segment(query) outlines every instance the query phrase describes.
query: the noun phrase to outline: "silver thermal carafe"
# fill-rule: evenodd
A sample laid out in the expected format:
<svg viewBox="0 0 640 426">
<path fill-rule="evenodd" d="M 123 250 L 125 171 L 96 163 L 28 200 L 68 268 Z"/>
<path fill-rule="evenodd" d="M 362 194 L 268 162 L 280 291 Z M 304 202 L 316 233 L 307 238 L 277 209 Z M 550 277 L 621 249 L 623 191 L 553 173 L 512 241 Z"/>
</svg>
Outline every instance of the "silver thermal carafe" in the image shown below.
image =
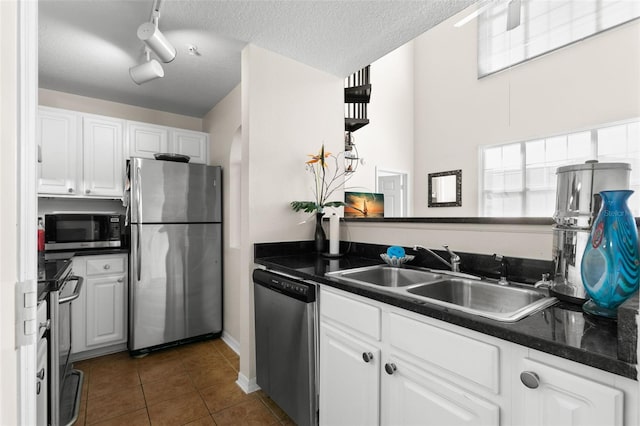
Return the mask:
<svg viewBox="0 0 640 426">
<path fill-rule="evenodd" d="M 553 248 L 554 274 L 550 291 L 561 300 L 581 304 L 588 299 L 581 277 L 581 268 L 582 256 L 589 239 L 592 224 L 598 214 L 601 204 L 600 191 L 629 189 L 629 183 L 631 167 L 626 163 L 600 163 L 596 161 L 587 161 L 587 163 L 560 167 L 557 170 L 557 178 L 556 209 L 553 217 L 556 223 L 553 228 Z"/>
</svg>

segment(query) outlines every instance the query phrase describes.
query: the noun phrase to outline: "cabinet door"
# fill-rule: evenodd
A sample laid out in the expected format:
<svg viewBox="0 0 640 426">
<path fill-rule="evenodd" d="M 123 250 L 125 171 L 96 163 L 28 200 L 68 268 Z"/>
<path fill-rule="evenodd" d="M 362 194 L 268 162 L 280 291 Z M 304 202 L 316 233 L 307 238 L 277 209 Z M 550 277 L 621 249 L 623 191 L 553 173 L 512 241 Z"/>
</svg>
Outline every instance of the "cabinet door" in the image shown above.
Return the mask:
<svg viewBox="0 0 640 426">
<path fill-rule="evenodd" d="M 384 363 L 395 366 L 395 371 L 385 369 L 382 380 L 383 398 L 387 403 L 383 408 L 383 424 L 390 425 L 431 425 L 435 426 L 448 425 L 493 425 L 498 426 L 500 422 L 500 410 L 499 406 L 483 399 L 431 373 L 428 369 L 419 367 L 401 358 L 391 357 Z"/>
<path fill-rule="evenodd" d="M 196 132 L 192 131 L 176 129 L 172 131 L 172 144 L 173 152 L 178 154 L 187 155 L 190 157 L 190 162 L 195 163 L 208 164 L 208 135 L 200 132 Z"/>
<path fill-rule="evenodd" d="M 379 423 L 380 384 L 380 349 L 370 344 L 365 343 L 330 326 L 321 325 L 320 334 L 320 410 L 319 419 L 321 425 L 375 425 Z M 364 360 L 363 355 L 369 358 L 368 362 Z"/>
<path fill-rule="evenodd" d="M 156 153 L 168 153 L 168 128 L 166 127 L 149 124 L 133 122 L 127 122 L 127 130 L 129 145 L 129 156 L 133 157 L 148 158 L 153 159 Z"/>
<path fill-rule="evenodd" d="M 38 180 L 38 192 L 45 194 L 56 194 L 75 195 L 80 190 L 77 185 L 79 179 L 78 172 L 79 161 L 78 154 L 79 122 L 80 118 L 79 114 L 70 111 L 56 110 L 40 107 L 37 122 L 37 136 L 39 153 Z"/>
<path fill-rule="evenodd" d="M 73 270 L 76 275 L 82 276 L 85 280 L 79 298 L 72 302 L 72 354 L 126 342 L 128 286 L 127 271 L 127 255 L 122 253 L 117 255 L 79 256 L 73 258 Z"/>
<path fill-rule="evenodd" d="M 126 284 L 124 275 L 113 275 L 86 279 L 86 286 L 87 292 L 86 296 L 87 306 L 86 331 L 86 347 L 91 348 L 126 342 L 126 323 L 125 319 L 126 311 Z"/>
<path fill-rule="evenodd" d="M 514 385 L 514 424 L 523 425 L 549 426 L 606 425 L 623 425 L 623 393 L 619 390 L 558 368 L 555 368 L 528 358 L 524 358 L 520 361 L 518 374 L 524 372 L 529 379 L 533 379 L 528 382 L 530 387 L 525 386 L 520 379 Z"/>
<path fill-rule="evenodd" d="M 84 116 L 83 121 L 83 139 L 84 157 L 83 162 L 84 174 L 84 196 L 99 196 L 122 197 L 123 193 L 124 169 L 124 160 L 122 151 L 123 143 L 123 121 L 90 116 Z"/>
</svg>

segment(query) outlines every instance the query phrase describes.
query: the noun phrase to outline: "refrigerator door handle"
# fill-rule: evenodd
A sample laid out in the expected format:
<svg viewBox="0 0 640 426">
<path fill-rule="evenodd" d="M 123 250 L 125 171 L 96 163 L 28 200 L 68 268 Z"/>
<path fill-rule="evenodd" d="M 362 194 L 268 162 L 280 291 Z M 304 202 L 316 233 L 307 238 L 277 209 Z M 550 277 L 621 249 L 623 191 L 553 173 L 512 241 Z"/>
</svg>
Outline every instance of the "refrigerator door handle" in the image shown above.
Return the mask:
<svg viewBox="0 0 640 426">
<path fill-rule="evenodd" d="M 141 199 L 142 195 L 141 186 L 142 184 L 140 168 L 139 165 L 136 169 L 137 186 L 136 184 L 137 198 L 137 215 L 138 213 L 137 228 L 138 232 L 136 244 L 136 251 L 137 273 L 137 281 L 139 282 L 141 279 L 141 272 L 142 252 L 141 248 L 142 230 L 142 201 Z"/>
</svg>

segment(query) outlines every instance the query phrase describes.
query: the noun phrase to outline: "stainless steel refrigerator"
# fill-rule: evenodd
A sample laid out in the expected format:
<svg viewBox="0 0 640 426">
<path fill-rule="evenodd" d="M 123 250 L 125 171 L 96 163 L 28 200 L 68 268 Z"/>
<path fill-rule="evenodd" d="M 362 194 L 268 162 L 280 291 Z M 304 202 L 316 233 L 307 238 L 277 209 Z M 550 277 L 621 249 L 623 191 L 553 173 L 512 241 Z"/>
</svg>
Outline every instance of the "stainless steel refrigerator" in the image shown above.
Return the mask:
<svg viewBox="0 0 640 426">
<path fill-rule="evenodd" d="M 129 164 L 130 194 L 130 252 L 129 349 L 131 353 L 143 353 L 156 348 L 220 334 L 222 329 L 221 224 L 221 167 L 137 158 L 132 158 Z"/>
</svg>

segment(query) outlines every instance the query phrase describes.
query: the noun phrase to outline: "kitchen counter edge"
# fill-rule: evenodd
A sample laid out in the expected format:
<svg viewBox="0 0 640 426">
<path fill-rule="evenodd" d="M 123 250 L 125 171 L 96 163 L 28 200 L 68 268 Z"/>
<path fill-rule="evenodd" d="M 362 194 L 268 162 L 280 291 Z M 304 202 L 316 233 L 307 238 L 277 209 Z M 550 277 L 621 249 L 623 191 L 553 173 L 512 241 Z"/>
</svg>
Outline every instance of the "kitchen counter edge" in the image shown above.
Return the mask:
<svg viewBox="0 0 640 426">
<path fill-rule="evenodd" d="M 526 332 L 526 327 L 518 327 L 518 323 L 526 322 L 527 318 L 515 323 L 503 323 L 426 303 L 420 303 L 414 299 L 407 298 L 372 288 L 362 286 L 339 283 L 321 275 L 288 265 L 283 259 L 291 258 L 291 255 L 255 258 L 254 262 L 274 271 L 278 271 L 292 276 L 311 280 L 321 285 L 326 285 L 410 311 L 520 345 L 586 365 L 634 380 L 638 380 L 636 365 L 587 349 L 568 345 Z M 366 258 L 355 259 L 352 255 L 351 259 L 356 266 L 350 267 L 367 266 L 381 263 L 378 261 Z M 533 315 L 549 315 L 553 306 Z"/>
</svg>

